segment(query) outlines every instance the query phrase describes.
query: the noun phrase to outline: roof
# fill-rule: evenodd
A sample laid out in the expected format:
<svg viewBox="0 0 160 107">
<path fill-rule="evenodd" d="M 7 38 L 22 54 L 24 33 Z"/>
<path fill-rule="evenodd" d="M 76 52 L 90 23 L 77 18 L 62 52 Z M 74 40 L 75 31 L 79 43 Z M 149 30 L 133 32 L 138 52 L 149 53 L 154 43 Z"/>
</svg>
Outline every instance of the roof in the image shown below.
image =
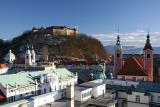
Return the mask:
<svg viewBox="0 0 160 107">
<path fill-rule="evenodd" d="M 95 79 L 104 79 L 102 80 L 106 79 L 106 77 L 105 73 L 101 72 L 95 72 L 94 75 Z"/>
<path fill-rule="evenodd" d="M 25 59 L 21 59 L 23 58 L 19 59 L 15 59 L 13 63 L 16 64 L 25 64 Z"/>
<path fill-rule="evenodd" d="M 124 63 L 124 65 L 118 74 L 119 75 L 124 75 L 139 76 L 147 76 L 147 74 L 144 69 L 143 60 L 143 58 L 139 56 L 132 56 L 128 58 L 127 57 Z"/>
<path fill-rule="evenodd" d="M 64 68 L 59 68 L 57 69 L 51 69 L 40 71 L 33 72 L 25 71 L 24 73 L 24 71 L 14 74 L 12 74 L 0 75 L 0 82 L 4 88 L 5 86 L 6 88 L 6 84 L 8 84 L 8 88 L 16 87 L 14 86 L 16 85 L 18 85 L 16 86 L 21 87 L 29 85 L 34 85 L 35 83 L 35 81 L 36 77 L 40 76 L 42 74 L 54 74 L 61 78 L 63 80 L 65 80 L 73 78 L 73 73 L 72 73 L 68 70 Z"/>
<path fill-rule="evenodd" d="M 99 86 L 104 84 L 102 79 L 97 79 L 99 80 L 95 80 L 83 83 L 78 86 L 82 87 L 90 87 L 90 88 Z"/>
<path fill-rule="evenodd" d="M 88 103 L 87 107 L 111 107 L 118 102 L 116 101 L 118 100 L 115 100 L 109 97 L 105 97 L 101 98 L 93 99 L 88 102 L 86 103 Z"/>
<path fill-rule="evenodd" d="M 111 85 L 107 84 L 106 87 L 106 89 L 110 90 L 114 90 L 122 92 L 129 92 L 127 93 L 134 92 L 139 92 L 144 93 L 149 92 L 147 93 L 151 92 L 155 92 L 160 93 L 160 89 L 159 91 L 160 87 L 160 83 L 156 83 L 146 82 L 140 82 L 141 83 L 136 86 L 137 87 L 132 86 L 134 87 L 130 86 L 126 86 L 116 85 Z"/>
<path fill-rule="evenodd" d="M 77 86 L 76 85 L 75 90 L 82 91 L 89 89 L 93 89 L 92 88 L 86 87 Z"/>
<path fill-rule="evenodd" d="M 147 37 L 146 43 L 143 49 L 144 50 L 148 49 L 153 50 L 152 46 L 151 46 L 149 33 L 148 32 Z"/>
<path fill-rule="evenodd" d="M 148 92 L 156 92 L 160 93 L 160 83 L 156 83 L 146 82 L 140 82 L 140 84 L 136 87 L 140 90 L 144 90 Z"/>
<path fill-rule="evenodd" d="M 7 68 L 8 68 L 6 64 L 0 64 L 0 69 Z"/>
<path fill-rule="evenodd" d="M 19 105 L 28 103 L 29 101 L 25 99 L 24 99 L 22 100 L 21 100 L 10 103 L 2 105 L 0 106 L 2 107 L 11 107 Z"/>
</svg>

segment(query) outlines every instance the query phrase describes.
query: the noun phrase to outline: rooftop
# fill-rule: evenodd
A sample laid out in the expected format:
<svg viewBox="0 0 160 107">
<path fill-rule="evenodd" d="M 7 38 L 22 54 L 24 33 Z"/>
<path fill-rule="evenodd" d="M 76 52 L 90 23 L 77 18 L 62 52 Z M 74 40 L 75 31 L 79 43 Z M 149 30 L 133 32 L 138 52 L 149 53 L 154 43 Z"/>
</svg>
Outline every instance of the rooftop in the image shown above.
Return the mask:
<svg viewBox="0 0 160 107">
<path fill-rule="evenodd" d="M 52 74 L 56 75 L 63 80 L 66 80 L 72 78 L 74 76 L 73 73 L 72 73 L 68 70 L 64 68 L 60 68 L 56 69 L 51 69 L 40 71 L 33 72 L 25 71 L 20 72 L 15 74 L 1 75 L 0 76 L 0 82 L 4 88 L 5 87 L 6 87 L 7 84 L 9 89 L 10 88 L 15 87 L 16 84 L 18 87 L 30 85 L 34 85 L 35 83 L 35 81 L 36 77 L 37 77 L 43 74 L 43 75 L 48 74 Z"/>
<path fill-rule="evenodd" d="M 99 86 L 104 84 L 102 79 L 98 79 L 98 80 L 91 81 L 83 83 L 78 86 L 83 87 L 92 87 L 90 88 L 94 87 Z"/>
<path fill-rule="evenodd" d="M 89 89 L 90 89 L 92 88 L 83 87 L 79 87 L 77 86 L 76 85 L 75 90 L 82 91 Z"/>
<path fill-rule="evenodd" d="M 119 75 L 127 75 L 142 76 L 147 76 L 147 75 L 143 67 L 144 66 L 143 63 L 143 58 L 139 56 L 130 56 L 132 57 L 128 57 L 125 61 L 124 65 L 118 74 Z"/>
</svg>

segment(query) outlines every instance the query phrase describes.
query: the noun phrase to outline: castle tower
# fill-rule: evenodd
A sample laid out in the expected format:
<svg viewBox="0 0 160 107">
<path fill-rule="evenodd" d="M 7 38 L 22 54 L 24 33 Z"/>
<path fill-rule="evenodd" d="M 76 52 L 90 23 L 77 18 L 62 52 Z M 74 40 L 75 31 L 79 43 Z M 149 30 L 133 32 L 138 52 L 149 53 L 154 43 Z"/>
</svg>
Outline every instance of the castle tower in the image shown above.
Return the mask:
<svg viewBox="0 0 160 107">
<path fill-rule="evenodd" d="M 114 59 L 114 75 L 117 76 L 118 72 L 121 70 L 122 66 L 122 46 L 120 42 L 120 37 L 118 33 L 117 40 L 115 48 Z"/>
<path fill-rule="evenodd" d="M 29 49 L 29 47 L 27 47 L 27 50 L 25 54 L 25 64 L 28 65 L 32 65 L 31 57 L 31 53 Z"/>
<path fill-rule="evenodd" d="M 143 50 L 144 56 L 144 68 L 146 72 L 148 75 L 148 81 L 153 81 L 153 49 L 150 42 L 150 37 L 148 32 L 147 37 L 147 39 Z"/>
<path fill-rule="evenodd" d="M 31 60 L 32 64 L 35 64 L 35 52 L 32 44 L 31 55 Z"/>
</svg>

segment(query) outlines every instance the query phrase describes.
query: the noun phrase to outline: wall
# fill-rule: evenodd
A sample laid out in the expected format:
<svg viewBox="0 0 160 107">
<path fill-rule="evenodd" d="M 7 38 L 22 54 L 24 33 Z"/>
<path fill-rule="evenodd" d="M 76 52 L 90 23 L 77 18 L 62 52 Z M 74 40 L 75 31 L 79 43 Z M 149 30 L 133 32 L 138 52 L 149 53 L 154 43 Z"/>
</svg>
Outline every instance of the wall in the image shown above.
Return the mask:
<svg viewBox="0 0 160 107">
<path fill-rule="evenodd" d="M 150 100 L 151 102 L 158 103 L 160 103 L 160 102 L 158 102 L 158 96 L 160 96 L 160 93 L 152 92 L 149 93 L 153 96 L 153 100 L 151 101 L 151 98 Z"/>
<path fill-rule="evenodd" d="M 93 87 L 92 92 L 93 97 L 95 97 L 95 98 L 100 96 L 104 94 L 105 94 L 105 84 L 95 87 Z"/>
<path fill-rule="evenodd" d="M 134 85 L 135 87 L 140 83 L 135 81 L 130 81 L 116 80 L 111 80 L 107 79 L 109 80 L 104 80 L 105 85 L 106 84 L 115 85 L 128 86 Z"/>
<path fill-rule="evenodd" d="M 92 91 L 92 88 L 88 88 L 88 89 L 82 91 L 78 90 L 75 89 L 75 100 L 78 101 L 82 101 L 82 102 L 87 100 L 91 98 L 91 95 L 88 96 L 84 98 L 82 98 L 82 94 L 87 93 Z"/>
<path fill-rule="evenodd" d="M 136 103 L 128 102 L 128 107 L 149 107 L 149 105 L 144 104 L 140 104 Z"/>
<path fill-rule="evenodd" d="M 136 95 L 139 95 L 140 97 L 140 103 L 143 103 L 148 104 L 149 102 L 149 96 L 144 96 L 144 93 L 136 92 L 132 92 L 132 94 L 128 94 L 128 99 L 127 97 L 128 101 L 136 102 L 135 98 L 136 100 Z"/>
<path fill-rule="evenodd" d="M 28 107 L 36 107 L 44 105 L 44 104 L 53 102 L 62 98 L 62 93 L 64 94 L 64 92 L 61 92 L 56 91 L 56 92 L 49 93 L 37 96 L 32 98 L 34 100 L 30 101 L 30 104 L 29 102 Z"/>
</svg>

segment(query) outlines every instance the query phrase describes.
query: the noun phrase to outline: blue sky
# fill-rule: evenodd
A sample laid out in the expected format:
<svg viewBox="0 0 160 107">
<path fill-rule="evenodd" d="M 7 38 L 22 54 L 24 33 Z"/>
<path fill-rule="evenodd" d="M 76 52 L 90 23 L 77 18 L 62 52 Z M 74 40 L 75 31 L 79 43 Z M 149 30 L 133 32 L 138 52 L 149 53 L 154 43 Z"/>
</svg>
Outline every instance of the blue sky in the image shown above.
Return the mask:
<svg viewBox="0 0 160 107">
<path fill-rule="evenodd" d="M 0 0 L 0 38 L 9 39 L 21 34 L 23 31 L 27 30 L 32 29 L 33 26 L 37 27 L 41 27 L 41 26 L 45 27 L 53 25 L 66 25 L 70 27 L 78 26 L 80 32 L 89 34 L 99 38 L 103 35 L 102 43 L 107 46 L 109 42 L 103 41 L 104 38 L 108 40 L 109 34 L 114 34 L 117 30 L 117 26 L 121 27 L 120 28 L 120 33 L 122 33 L 122 40 L 123 38 L 123 34 L 128 34 L 140 32 L 145 32 L 149 27 L 152 34 L 156 33 L 160 31 L 160 0 Z"/>
</svg>

